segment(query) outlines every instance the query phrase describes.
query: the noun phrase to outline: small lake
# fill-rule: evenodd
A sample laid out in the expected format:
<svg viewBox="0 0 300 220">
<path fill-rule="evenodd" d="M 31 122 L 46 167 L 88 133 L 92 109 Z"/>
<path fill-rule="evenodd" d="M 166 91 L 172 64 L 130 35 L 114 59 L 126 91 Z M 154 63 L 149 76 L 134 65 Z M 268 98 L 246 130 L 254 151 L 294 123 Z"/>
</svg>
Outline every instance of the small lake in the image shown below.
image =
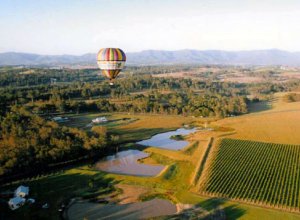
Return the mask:
<svg viewBox="0 0 300 220">
<path fill-rule="evenodd" d="M 173 131 L 162 133 L 152 136 L 152 138 L 145 140 L 137 142 L 137 144 L 141 144 L 142 145 L 156 147 L 174 150 L 179 150 L 183 148 L 189 144 L 189 142 L 181 140 L 180 141 L 176 140 L 170 139 L 171 136 L 178 135 L 187 135 L 196 132 L 197 130 L 196 128 L 190 129 L 181 128 L 174 131 Z"/>
<path fill-rule="evenodd" d="M 69 219 L 75 220 L 90 219 L 110 219 L 114 220 L 114 219 L 118 220 L 123 219 L 123 220 L 128 219 L 147 219 L 160 216 L 171 215 L 176 214 L 177 210 L 176 205 L 172 204 L 170 201 L 162 199 L 156 199 L 158 198 L 152 200 L 143 202 L 139 202 L 126 204 L 108 204 L 106 205 L 88 202 L 78 202 L 73 204 L 67 211 Z"/>
<path fill-rule="evenodd" d="M 126 151 L 121 151 L 111 156 L 108 156 L 102 159 L 95 164 L 95 167 L 100 170 L 107 172 L 113 173 L 130 175 L 147 176 L 155 176 L 159 174 L 165 167 L 166 166 L 158 165 L 150 165 L 139 163 L 138 160 L 149 156 L 149 154 L 138 150 L 124 150 Z"/>
</svg>

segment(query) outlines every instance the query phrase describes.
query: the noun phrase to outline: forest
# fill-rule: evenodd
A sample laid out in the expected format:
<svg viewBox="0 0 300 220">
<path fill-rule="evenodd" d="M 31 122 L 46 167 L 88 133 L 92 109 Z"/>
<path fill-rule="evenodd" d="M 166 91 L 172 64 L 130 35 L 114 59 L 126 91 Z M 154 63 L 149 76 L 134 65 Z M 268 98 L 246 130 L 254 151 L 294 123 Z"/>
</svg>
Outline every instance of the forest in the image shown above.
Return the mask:
<svg viewBox="0 0 300 220">
<path fill-rule="evenodd" d="M 101 112 L 120 112 L 143 113 L 172 114 L 192 115 L 206 117 L 212 116 L 223 117 L 247 113 L 247 104 L 252 101 L 257 101 L 260 99 L 264 99 L 275 92 L 288 91 L 294 87 L 299 85 L 299 82 L 290 82 L 278 84 L 269 83 L 246 84 L 215 81 L 208 77 L 207 80 L 179 78 L 157 78 L 143 72 L 145 68 L 144 66 L 142 70 L 130 71 L 130 74 L 125 75 L 116 81 L 114 87 L 110 87 L 103 77 L 97 75 L 95 70 L 78 70 L 62 69 L 58 70 L 48 69 L 34 69 L 30 70 L 14 69 L 0 74 L 1 82 L 0 96 L 1 100 L 0 105 L 0 111 L 3 113 L 9 109 L 12 105 L 25 105 L 28 110 L 41 115 L 57 113 L 64 113 L 69 112 L 77 113 L 94 111 Z M 51 83 L 52 78 L 56 79 L 55 83 Z M 29 71 L 30 73 L 24 74 Z"/>
<path fill-rule="evenodd" d="M 15 173 L 25 173 L 29 170 L 31 171 L 28 173 L 41 171 L 45 168 L 59 162 L 80 158 L 85 155 L 92 156 L 102 151 L 107 145 L 108 140 L 106 128 L 101 126 L 93 127 L 90 133 L 74 128 L 70 128 L 63 126 L 59 126 L 56 122 L 44 120 L 44 119 L 27 111 L 23 108 L 13 107 L 10 112 L 3 117 L 1 121 L 0 132 L 0 175 Z"/>
</svg>

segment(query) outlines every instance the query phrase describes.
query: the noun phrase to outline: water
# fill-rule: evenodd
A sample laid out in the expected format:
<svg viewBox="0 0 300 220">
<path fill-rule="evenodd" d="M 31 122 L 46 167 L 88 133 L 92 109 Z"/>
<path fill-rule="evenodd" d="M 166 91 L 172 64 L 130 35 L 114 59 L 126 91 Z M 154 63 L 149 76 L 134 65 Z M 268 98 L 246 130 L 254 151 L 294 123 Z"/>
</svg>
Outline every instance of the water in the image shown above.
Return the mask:
<svg viewBox="0 0 300 220">
<path fill-rule="evenodd" d="M 164 166 L 160 165 L 150 165 L 139 163 L 137 160 L 148 157 L 149 155 L 150 154 L 137 150 L 124 150 L 126 151 L 121 151 L 112 156 L 108 156 L 96 163 L 95 167 L 100 170 L 112 173 L 131 175 L 146 176 L 155 176 L 159 174 L 164 168 Z"/>
<path fill-rule="evenodd" d="M 166 167 L 161 165 L 150 165 L 139 163 L 138 160 L 149 156 L 149 154 L 142 151 L 136 150 L 126 150 L 117 153 L 111 156 L 108 156 L 96 163 L 95 167 L 100 170 L 112 173 L 131 175 L 146 176 L 156 176 Z M 176 135 L 187 135 L 192 133 L 196 131 L 196 129 L 189 129 L 182 128 L 172 131 L 158 134 L 149 139 L 138 142 L 136 143 L 143 145 L 175 150 L 179 150 L 183 148 L 190 143 L 186 141 L 179 141 L 170 139 L 171 136 Z"/>
<path fill-rule="evenodd" d="M 179 150 L 183 148 L 189 144 L 189 142 L 185 141 L 179 141 L 171 139 L 170 138 L 171 136 L 176 135 L 187 135 L 193 133 L 197 130 L 196 128 L 190 129 L 181 128 L 174 131 L 172 131 L 158 134 L 153 136 L 149 139 L 137 142 L 137 144 L 141 144 L 142 145 L 156 147 L 174 150 Z"/>
<path fill-rule="evenodd" d="M 115 220 L 124 219 L 147 219 L 159 216 L 171 215 L 176 214 L 177 210 L 176 205 L 172 204 L 170 201 L 162 199 L 156 199 L 158 198 L 152 200 L 143 202 L 139 202 L 127 204 L 110 204 L 106 205 L 88 202 L 76 202 L 67 210 L 69 219 L 80 220 L 85 219 L 117 219 Z"/>
</svg>

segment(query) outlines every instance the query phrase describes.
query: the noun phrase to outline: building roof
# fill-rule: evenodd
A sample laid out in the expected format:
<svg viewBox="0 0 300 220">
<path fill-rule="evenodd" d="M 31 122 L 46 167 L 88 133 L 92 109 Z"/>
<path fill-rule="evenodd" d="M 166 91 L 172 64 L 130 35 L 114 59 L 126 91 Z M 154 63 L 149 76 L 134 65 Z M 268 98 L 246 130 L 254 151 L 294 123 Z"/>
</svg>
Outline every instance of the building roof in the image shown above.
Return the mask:
<svg viewBox="0 0 300 220">
<path fill-rule="evenodd" d="M 29 187 L 27 187 L 22 185 L 18 187 L 15 192 L 15 195 L 18 195 L 19 193 L 23 193 L 27 195 L 29 194 Z"/>
<path fill-rule="evenodd" d="M 9 204 L 17 204 L 22 203 L 26 200 L 24 198 L 20 197 L 13 197 L 15 198 L 11 198 L 9 201 Z"/>
<path fill-rule="evenodd" d="M 104 122 L 108 121 L 106 117 L 98 117 L 94 119 L 93 118 L 92 122 L 103 122 L 106 121 Z"/>
</svg>

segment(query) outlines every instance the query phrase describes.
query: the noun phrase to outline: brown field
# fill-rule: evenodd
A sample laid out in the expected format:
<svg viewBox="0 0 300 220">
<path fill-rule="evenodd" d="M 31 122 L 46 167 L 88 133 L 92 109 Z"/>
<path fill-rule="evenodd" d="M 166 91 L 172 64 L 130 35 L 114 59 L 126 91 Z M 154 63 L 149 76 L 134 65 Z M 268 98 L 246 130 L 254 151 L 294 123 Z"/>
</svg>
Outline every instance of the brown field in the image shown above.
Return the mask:
<svg viewBox="0 0 300 220">
<path fill-rule="evenodd" d="M 274 83 L 282 83 L 287 82 L 293 79 L 300 79 L 300 72 L 299 68 L 285 67 L 259 67 L 248 69 L 234 67 L 230 66 L 226 67 L 210 66 L 212 67 L 202 67 L 196 68 L 186 71 L 176 71 L 169 73 L 156 74 L 152 75 L 153 77 L 176 78 L 188 78 L 202 80 L 206 80 L 212 77 L 216 77 L 218 81 L 226 82 L 243 83 L 254 83 L 270 81 L 270 80 Z M 269 72 L 273 72 L 272 76 L 265 78 L 259 75 L 261 73 L 267 73 Z M 249 73 L 259 73 L 254 76 L 250 76 Z"/>
<path fill-rule="evenodd" d="M 132 92 L 129 94 L 134 95 L 143 95 L 147 96 L 152 92 L 159 92 L 161 94 L 168 94 L 173 93 L 175 92 L 171 90 L 157 89 L 153 89 L 149 90 L 145 90 L 137 92 Z"/>
<path fill-rule="evenodd" d="M 273 104 L 273 108 L 269 110 L 233 118 L 226 118 L 214 123 L 214 125 L 234 128 L 236 133 L 229 137 L 233 138 L 258 141 L 275 143 L 292 144 L 300 144 L 300 102 L 288 103 L 284 102 L 282 98 L 285 93 L 276 94 L 276 100 Z"/>
<path fill-rule="evenodd" d="M 35 70 L 31 69 L 31 70 L 24 71 L 19 73 L 21 75 L 26 75 L 35 73 Z"/>
<path fill-rule="evenodd" d="M 300 72 L 290 71 L 292 72 L 283 72 L 281 75 L 285 77 L 297 79 L 300 79 Z"/>
<path fill-rule="evenodd" d="M 176 128 L 181 127 L 183 123 L 187 123 L 192 121 L 191 117 L 174 116 L 162 115 L 151 115 L 147 114 L 143 115 L 144 114 L 134 114 L 134 117 L 140 119 L 136 121 L 127 125 L 120 127 L 120 129 L 132 129 L 149 128 L 147 129 L 155 128 L 159 128 L 163 127 L 168 128 Z M 127 115 L 122 115 L 125 116 Z"/>
<path fill-rule="evenodd" d="M 162 77 L 177 78 L 181 78 L 190 77 L 192 73 L 193 74 L 195 73 L 193 72 L 175 72 L 173 73 L 167 73 L 157 74 L 153 74 L 152 77 L 158 77 L 158 78 Z"/>
<path fill-rule="evenodd" d="M 226 82 L 245 83 L 254 83 L 266 81 L 263 78 L 257 77 L 240 76 L 235 76 L 237 77 L 228 77 L 224 79 L 220 80 Z"/>
<path fill-rule="evenodd" d="M 224 69 L 220 67 L 199 67 L 201 68 L 196 68 L 192 70 L 186 71 L 181 71 L 169 73 L 155 74 L 151 75 L 154 77 L 161 77 L 178 78 L 193 78 L 202 79 L 206 78 L 201 76 L 205 73 L 215 73 L 224 72 Z"/>
</svg>

